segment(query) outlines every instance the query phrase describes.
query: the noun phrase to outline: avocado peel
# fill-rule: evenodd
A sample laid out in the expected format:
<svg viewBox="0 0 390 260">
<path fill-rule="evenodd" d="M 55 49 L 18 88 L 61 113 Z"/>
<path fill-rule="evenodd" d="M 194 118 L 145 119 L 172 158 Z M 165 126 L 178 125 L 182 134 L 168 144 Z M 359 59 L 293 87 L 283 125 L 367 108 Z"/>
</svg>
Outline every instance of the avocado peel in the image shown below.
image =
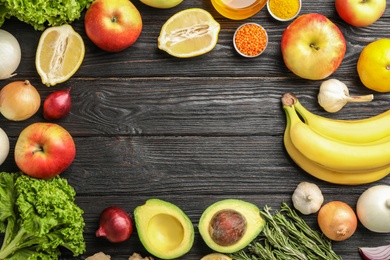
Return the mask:
<svg viewBox="0 0 390 260">
<path fill-rule="evenodd" d="M 173 259 L 184 255 L 192 248 L 194 240 L 194 228 L 192 222 L 184 212 L 177 206 L 169 202 L 160 199 L 152 198 L 154 199 L 149 199 L 142 205 L 135 208 L 134 213 L 134 218 L 139 238 L 146 250 L 151 254 L 162 259 Z"/>
<path fill-rule="evenodd" d="M 258 236 L 265 226 L 265 220 L 261 217 L 260 210 L 256 205 L 242 200 L 234 199 L 225 199 L 216 202 L 207 207 L 199 219 L 199 231 L 205 243 L 213 250 L 220 253 L 234 253 L 246 247 Z"/>
</svg>

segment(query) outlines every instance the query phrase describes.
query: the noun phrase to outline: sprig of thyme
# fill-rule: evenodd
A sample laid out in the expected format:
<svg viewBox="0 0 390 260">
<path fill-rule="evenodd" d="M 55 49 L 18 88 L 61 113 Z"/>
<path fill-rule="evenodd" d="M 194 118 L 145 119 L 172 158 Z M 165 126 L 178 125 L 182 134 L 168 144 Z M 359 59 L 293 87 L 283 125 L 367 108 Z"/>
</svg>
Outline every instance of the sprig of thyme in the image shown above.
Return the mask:
<svg viewBox="0 0 390 260">
<path fill-rule="evenodd" d="M 266 222 L 265 228 L 259 236 L 257 240 L 252 242 L 245 250 L 241 250 L 230 255 L 233 260 L 257 260 L 261 259 L 274 260 L 281 259 L 286 260 L 290 259 L 295 260 L 317 260 L 315 259 L 338 260 L 342 259 L 331 249 L 331 241 L 321 233 L 310 228 L 304 220 L 293 210 L 286 204 L 286 203 L 282 203 L 281 209 L 272 214 L 270 207 L 265 206 L 261 213 Z"/>
</svg>

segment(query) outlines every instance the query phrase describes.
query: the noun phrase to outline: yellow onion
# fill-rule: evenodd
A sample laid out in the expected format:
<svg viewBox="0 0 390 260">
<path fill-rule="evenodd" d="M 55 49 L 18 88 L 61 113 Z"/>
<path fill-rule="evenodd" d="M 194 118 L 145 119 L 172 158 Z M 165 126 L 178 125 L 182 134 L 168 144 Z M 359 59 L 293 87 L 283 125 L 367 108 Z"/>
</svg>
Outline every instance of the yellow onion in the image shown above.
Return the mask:
<svg viewBox="0 0 390 260">
<path fill-rule="evenodd" d="M 34 86 L 32 86 L 28 80 L 23 81 L 15 81 L 8 84 L 1 89 L 0 94 L 0 113 L 6 118 L 10 120 L 16 121 L 20 121 L 28 119 L 36 113 L 40 107 L 41 101 L 40 95 Z"/>
<path fill-rule="evenodd" d="M 340 201 L 330 201 L 321 207 L 318 213 L 317 217 L 319 226 L 324 235 L 330 239 L 336 241 L 342 241 L 347 239 L 353 235 L 357 228 L 358 220 L 356 215 L 354 211 L 347 203 Z"/>
</svg>

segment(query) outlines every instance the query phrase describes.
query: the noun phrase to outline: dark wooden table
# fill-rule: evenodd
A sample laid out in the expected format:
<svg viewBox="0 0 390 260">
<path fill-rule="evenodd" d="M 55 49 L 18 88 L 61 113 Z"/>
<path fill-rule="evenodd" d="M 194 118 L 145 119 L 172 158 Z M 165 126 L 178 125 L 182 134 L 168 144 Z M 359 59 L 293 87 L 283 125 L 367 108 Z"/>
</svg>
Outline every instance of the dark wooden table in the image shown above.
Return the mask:
<svg viewBox="0 0 390 260">
<path fill-rule="evenodd" d="M 197 230 L 198 220 L 204 209 L 215 201 L 227 198 L 244 199 L 262 208 L 267 205 L 277 210 L 283 201 L 290 203 L 293 191 L 300 181 L 315 182 L 321 189 L 326 201 L 341 200 L 354 207 L 360 194 L 373 184 L 357 186 L 333 185 L 314 178 L 295 165 L 285 151 L 282 138 L 286 122 L 280 99 L 285 92 L 294 92 L 305 106 L 314 113 L 333 118 L 348 119 L 372 116 L 390 109 L 390 93 L 374 93 L 374 101 L 357 105 L 349 104 L 336 114 L 330 114 L 322 110 L 317 103 L 317 95 L 321 81 L 304 80 L 291 73 L 284 65 L 280 50 L 281 35 L 288 24 L 273 20 L 265 8 L 253 17 L 246 20 L 260 23 L 268 30 L 269 46 L 259 58 L 245 59 L 237 55 L 233 49 L 232 38 L 235 29 L 244 22 L 226 19 L 217 13 L 209 1 L 186 0 L 175 8 L 165 10 L 152 8 L 134 0 L 143 18 L 143 30 L 137 42 L 131 47 L 120 53 L 107 53 L 97 48 L 86 36 L 82 17 L 71 24 L 82 36 L 86 45 L 86 57 L 80 69 L 69 81 L 50 88 L 42 85 L 34 64 L 36 48 L 41 32 L 15 19 L 8 20 L 1 28 L 10 32 L 19 40 L 22 50 L 22 61 L 13 79 L 0 81 L 2 86 L 11 81 L 28 79 L 36 86 L 44 100 L 49 93 L 72 86 L 73 107 L 69 116 L 56 122 L 71 132 L 77 147 L 77 155 L 72 165 L 62 174 L 77 191 L 77 203 L 85 212 L 87 253 L 81 259 L 102 250 L 114 259 L 126 259 L 134 252 L 149 255 L 140 243 L 136 232 L 124 243 L 112 244 L 95 236 L 100 212 L 107 206 L 117 205 L 130 212 L 150 198 L 158 198 L 172 202 L 183 209 L 193 222 L 196 231 L 194 247 L 182 259 L 198 259 L 212 251 L 204 243 Z M 191 7 L 200 7 L 210 12 L 221 25 L 218 43 L 214 50 L 205 55 L 189 59 L 174 58 L 157 48 L 157 38 L 164 22 L 176 12 Z M 349 86 L 351 94 L 368 94 L 373 92 L 363 86 L 356 72 L 356 63 L 362 48 L 374 40 L 390 36 L 390 11 L 386 10 L 382 18 L 374 24 L 365 28 L 352 27 L 343 22 L 336 13 L 333 0 L 304 0 L 301 14 L 315 12 L 324 14 L 340 27 L 347 41 L 347 51 L 341 66 L 331 77 L 341 79 Z M 357 246 L 378 246 L 390 243 L 390 235 L 370 232 L 360 224 L 356 233 L 346 241 L 333 243 L 334 250 L 345 259 L 360 259 Z M 12 155 L 18 134 L 31 123 L 44 121 L 41 108 L 35 116 L 23 122 L 11 122 L 0 116 L 0 126 L 10 136 L 11 150 L 5 163 L 0 167 L 0 171 L 18 171 Z M 315 215 L 303 217 L 313 228 L 318 229 Z M 389 184 L 389 176 L 374 184 Z M 70 255 L 63 254 L 63 259 L 73 259 Z"/>
</svg>

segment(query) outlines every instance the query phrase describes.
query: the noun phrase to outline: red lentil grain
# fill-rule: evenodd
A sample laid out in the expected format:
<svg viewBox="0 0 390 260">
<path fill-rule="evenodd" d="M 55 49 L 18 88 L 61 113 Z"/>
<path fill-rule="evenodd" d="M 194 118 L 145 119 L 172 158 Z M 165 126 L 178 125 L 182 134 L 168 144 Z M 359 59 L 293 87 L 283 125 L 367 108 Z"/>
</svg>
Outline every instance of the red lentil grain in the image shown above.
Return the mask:
<svg viewBox="0 0 390 260">
<path fill-rule="evenodd" d="M 265 30 L 262 26 L 255 24 L 245 24 L 237 30 L 234 41 L 236 47 L 238 51 L 244 55 L 249 56 L 255 56 L 262 52 L 266 48 L 267 42 L 267 34 Z"/>
</svg>

